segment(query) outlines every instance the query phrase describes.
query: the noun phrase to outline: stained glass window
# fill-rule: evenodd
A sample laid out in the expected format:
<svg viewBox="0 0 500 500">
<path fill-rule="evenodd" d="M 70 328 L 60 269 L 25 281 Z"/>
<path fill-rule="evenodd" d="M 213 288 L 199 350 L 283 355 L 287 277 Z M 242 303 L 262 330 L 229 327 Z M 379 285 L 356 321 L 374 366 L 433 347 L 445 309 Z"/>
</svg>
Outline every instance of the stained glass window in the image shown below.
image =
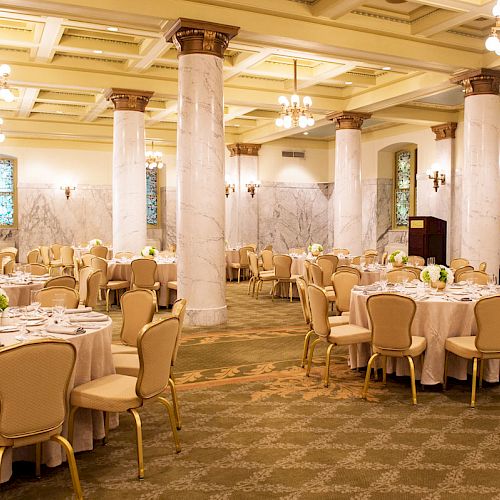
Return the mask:
<svg viewBox="0 0 500 500">
<path fill-rule="evenodd" d="M 17 218 L 16 209 L 16 199 L 17 195 L 16 188 L 16 160 L 11 158 L 0 157 L 0 227 L 15 227 Z"/>
<path fill-rule="evenodd" d="M 158 173 L 157 169 L 146 169 L 146 187 L 147 209 L 147 221 L 148 225 L 157 226 L 158 224 Z"/>
<path fill-rule="evenodd" d="M 394 213 L 394 227 L 408 227 L 409 216 L 412 215 L 414 180 L 414 170 L 413 166 L 414 162 L 411 151 L 405 150 L 396 153 L 395 158 L 395 174 Z"/>
</svg>

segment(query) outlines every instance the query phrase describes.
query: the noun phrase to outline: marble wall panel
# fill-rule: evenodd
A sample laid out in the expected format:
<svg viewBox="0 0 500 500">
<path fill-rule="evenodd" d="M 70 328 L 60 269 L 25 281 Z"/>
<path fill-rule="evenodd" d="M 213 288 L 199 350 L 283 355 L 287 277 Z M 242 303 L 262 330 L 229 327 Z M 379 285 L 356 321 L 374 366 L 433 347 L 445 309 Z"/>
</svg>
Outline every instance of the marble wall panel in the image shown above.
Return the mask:
<svg viewBox="0 0 500 500">
<path fill-rule="evenodd" d="M 177 195 L 175 187 L 167 187 L 165 193 L 165 206 L 162 213 L 165 217 L 165 244 L 167 248 L 171 244 L 176 244 L 176 203 Z"/>
</svg>

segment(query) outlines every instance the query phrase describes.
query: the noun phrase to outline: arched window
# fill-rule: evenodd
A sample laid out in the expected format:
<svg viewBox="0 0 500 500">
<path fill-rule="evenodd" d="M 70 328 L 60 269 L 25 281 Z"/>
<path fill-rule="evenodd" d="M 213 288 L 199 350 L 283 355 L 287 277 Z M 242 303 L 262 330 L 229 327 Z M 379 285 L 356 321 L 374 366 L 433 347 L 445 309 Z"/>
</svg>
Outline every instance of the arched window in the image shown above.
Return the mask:
<svg viewBox="0 0 500 500">
<path fill-rule="evenodd" d="M 393 227 L 402 229 L 408 227 L 409 216 L 414 215 L 415 207 L 416 159 L 417 150 L 409 148 L 395 152 L 394 188 L 393 205 Z"/>
<path fill-rule="evenodd" d="M 146 193 L 147 215 L 147 222 L 148 226 L 153 227 L 158 227 L 159 222 L 158 211 L 158 171 L 155 167 L 155 169 L 146 169 Z"/>
<path fill-rule="evenodd" d="M 0 156 L 0 228 L 17 228 L 17 160 L 14 158 L 6 156 Z"/>
</svg>

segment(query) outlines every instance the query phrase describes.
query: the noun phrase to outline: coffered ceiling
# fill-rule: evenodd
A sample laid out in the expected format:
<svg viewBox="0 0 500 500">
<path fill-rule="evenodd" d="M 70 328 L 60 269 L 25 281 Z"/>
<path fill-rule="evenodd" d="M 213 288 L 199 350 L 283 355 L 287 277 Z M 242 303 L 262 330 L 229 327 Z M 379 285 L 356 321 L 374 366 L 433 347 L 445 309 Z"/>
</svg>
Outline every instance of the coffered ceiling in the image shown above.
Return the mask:
<svg viewBox="0 0 500 500">
<path fill-rule="evenodd" d="M 311 95 L 317 131 L 311 130 L 308 137 L 326 141 L 335 135 L 324 115 L 337 110 L 354 110 L 374 113 L 366 127 L 384 127 L 402 123 L 430 125 L 459 119 L 463 104 L 461 90 L 449 83 L 449 75 L 462 69 L 500 66 L 500 58 L 484 50 L 484 40 L 494 22 L 490 12 L 495 1 L 469 0 L 423 0 L 407 2 L 403 0 L 200 0 L 195 1 L 177 0 L 64 0 L 57 2 L 29 0 L 0 1 L 0 63 L 8 63 L 13 68 L 9 83 L 16 97 L 13 103 L 0 102 L 0 113 L 5 120 L 4 131 L 10 137 L 111 142 L 112 138 L 112 108 L 103 95 L 109 86 L 155 91 L 146 113 L 147 137 L 163 144 L 175 144 L 178 63 L 176 49 L 162 36 L 169 22 L 181 16 L 240 26 L 240 33 L 231 42 L 224 61 L 226 141 L 231 142 L 264 142 L 287 136 L 302 137 L 299 129 L 281 130 L 274 125 L 280 95 L 293 93 L 293 59 L 298 59 L 298 86 L 300 95 Z"/>
</svg>

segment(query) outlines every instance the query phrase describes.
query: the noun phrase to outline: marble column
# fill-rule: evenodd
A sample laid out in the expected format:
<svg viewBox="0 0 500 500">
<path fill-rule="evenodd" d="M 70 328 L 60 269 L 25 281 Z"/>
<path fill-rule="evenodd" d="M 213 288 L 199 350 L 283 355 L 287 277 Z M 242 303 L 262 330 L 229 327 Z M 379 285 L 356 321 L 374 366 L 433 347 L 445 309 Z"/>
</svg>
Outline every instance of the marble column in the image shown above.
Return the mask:
<svg viewBox="0 0 500 500">
<path fill-rule="evenodd" d="M 224 141 L 223 108 L 223 57 L 230 39 L 237 34 L 239 28 L 183 18 L 172 23 L 166 34 L 167 41 L 173 41 L 179 53 L 177 152 L 177 295 L 187 299 L 186 319 L 189 324 L 204 326 L 224 323 L 227 318 L 225 294 L 226 279 L 224 243 L 225 208 Z"/>
<path fill-rule="evenodd" d="M 235 248 L 242 244 L 253 243 L 257 244 L 259 235 L 258 220 L 259 188 L 252 197 L 247 188 L 247 184 L 254 183 L 259 179 L 258 160 L 258 154 L 261 144 L 237 143 L 226 146 L 230 152 L 230 158 L 226 168 L 226 183 L 235 185 L 235 192 L 230 191 L 226 201 L 226 240 L 230 248 Z"/>
<path fill-rule="evenodd" d="M 464 158 L 462 174 L 462 216 L 461 257 L 467 258 L 476 267 L 484 260 L 487 264 L 487 270 L 498 275 L 500 262 L 500 198 L 499 194 L 500 178 L 499 160 L 500 106 L 499 86 L 500 82 L 500 70 L 481 69 L 464 71 L 452 77 L 451 81 L 462 85 L 465 90 L 464 119 Z"/>
<path fill-rule="evenodd" d="M 333 209 L 334 248 L 346 248 L 350 250 L 351 254 L 358 255 L 362 254 L 362 199 L 361 176 L 361 129 L 363 121 L 371 116 L 371 114 L 345 111 L 328 114 L 326 118 L 335 122 L 336 126 L 335 153 L 335 163 Z"/>
<path fill-rule="evenodd" d="M 146 207 L 145 143 L 145 129 L 144 112 L 153 92 L 114 88 L 108 90 L 106 97 L 114 103 L 113 135 L 113 177 L 112 181 L 113 217 L 112 231 L 113 237 L 113 251 L 132 251 L 137 252 L 146 244 L 147 236 Z"/>
</svg>

